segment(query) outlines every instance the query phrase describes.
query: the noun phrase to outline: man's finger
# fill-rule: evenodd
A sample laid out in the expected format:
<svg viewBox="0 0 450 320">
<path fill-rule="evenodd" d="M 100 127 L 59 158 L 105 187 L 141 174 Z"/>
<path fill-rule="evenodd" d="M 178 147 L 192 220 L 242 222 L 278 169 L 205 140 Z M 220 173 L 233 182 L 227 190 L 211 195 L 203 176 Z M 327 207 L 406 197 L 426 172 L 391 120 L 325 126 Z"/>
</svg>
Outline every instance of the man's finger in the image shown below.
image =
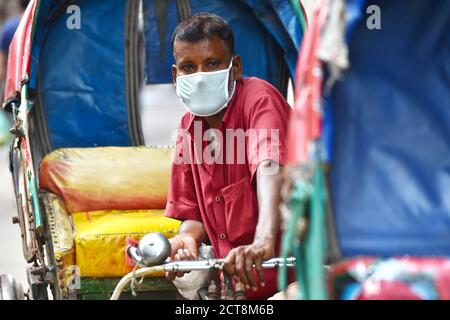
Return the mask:
<svg viewBox="0 0 450 320">
<path fill-rule="evenodd" d="M 170 238 L 169 241 L 171 249 L 171 257 L 173 257 L 180 248 L 183 248 L 183 241 L 178 237 L 173 237 L 175 238 Z"/>
<path fill-rule="evenodd" d="M 236 256 L 236 252 L 235 250 L 231 250 L 225 259 L 224 266 L 225 269 L 227 273 L 232 274 L 236 274 L 235 262 Z"/>
<path fill-rule="evenodd" d="M 173 272 L 168 272 L 166 273 L 166 277 L 169 281 L 173 281 L 175 278 L 175 273 Z"/>
<path fill-rule="evenodd" d="M 177 252 L 177 255 L 178 259 L 176 260 L 186 260 L 186 258 L 185 253 L 183 249 L 179 249 Z"/>
<path fill-rule="evenodd" d="M 245 263 L 245 252 L 246 251 L 242 250 L 237 253 L 237 254 L 235 262 L 236 272 L 237 275 L 240 279 L 246 286 L 247 289 L 249 289 L 249 281 L 248 281 L 245 268 L 246 268 Z"/>
<path fill-rule="evenodd" d="M 184 259 L 187 260 L 194 260 L 195 258 L 193 254 L 187 249 L 183 249 L 184 255 Z"/>
<path fill-rule="evenodd" d="M 183 250 L 184 249 L 186 249 L 193 255 L 194 259 L 197 259 L 198 255 L 198 249 L 197 242 L 191 237 L 186 237 L 183 242 L 184 242 Z"/>
<path fill-rule="evenodd" d="M 255 259 L 255 268 L 257 272 L 259 279 L 259 281 L 262 287 L 266 286 L 265 285 L 265 278 L 262 266 L 262 260 L 260 256 L 257 256 Z"/>
<path fill-rule="evenodd" d="M 257 289 L 256 283 L 254 278 L 253 275 L 253 268 L 254 260 L 251 254 L 247 253 L 245 263 L 245 270 L 246 276 L 248 280 L 250 286 L 255 290 Z"/>
</svg>

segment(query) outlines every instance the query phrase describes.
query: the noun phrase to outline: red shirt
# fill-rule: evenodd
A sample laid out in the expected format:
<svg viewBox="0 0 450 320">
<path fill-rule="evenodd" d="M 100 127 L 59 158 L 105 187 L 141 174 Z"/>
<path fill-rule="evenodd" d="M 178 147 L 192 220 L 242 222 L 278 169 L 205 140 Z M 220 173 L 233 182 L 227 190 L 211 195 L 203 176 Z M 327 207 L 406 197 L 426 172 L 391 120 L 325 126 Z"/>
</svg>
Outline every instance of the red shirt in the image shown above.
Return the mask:
<svg viewBox="0 0 450 320">
<path fill-rule="evenodd" d="M 271 159 L 283 165 L 285 161 L 285 142 L 287 124 L 291 108 L 279 91 L 267 82 L 257 78 L 248 78 L 237 82 L 235 93 L 226 110 L 213 143 L 206 133 L 208 125 L 204 118 L 187 113 L 183 116 L 179 129 L 174 162 L 171 175 L 166 212 L 166 216 L 180 220 L 195 220 L 203 223 L 217 259 L 225 257 L 231 249 L 243 245 L 247 245 L 253 243 L 258 217 L 258 206 L 255 174 L 260 163 L 264 160 Z M 276 272 L 266 271 L 266 287 L 258 291 L 256 295 L 252 292 L 248 292 L 248 298 L 266 298 L 276 292 Z M 219 147 L 212 148 L 212 146 L 218 143 Z"/>
</svg>

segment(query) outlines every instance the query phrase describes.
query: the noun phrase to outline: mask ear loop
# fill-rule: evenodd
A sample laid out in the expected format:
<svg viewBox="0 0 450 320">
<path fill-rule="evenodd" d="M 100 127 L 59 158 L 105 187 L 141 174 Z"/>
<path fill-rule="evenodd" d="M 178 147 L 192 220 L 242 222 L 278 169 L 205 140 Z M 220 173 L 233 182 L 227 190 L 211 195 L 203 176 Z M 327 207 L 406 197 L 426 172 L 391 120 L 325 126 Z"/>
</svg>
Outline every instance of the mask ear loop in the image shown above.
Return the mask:
<svg viewBox="0 0 450 320">
<path fill-rule="evenodd" d="M 226 98 L 227 96 L 227 100 L 226 105 L 228 105 L 234 94 L 236 86 L 236 81 L 233 81 L 233 89 L 230 95 L 229 90 L 229 85 L 230 73 L 232 69 L 233 65 L 233 62 L 234 56 L 231 60 L 228 70 L 226 79 L 225 94 Z"/>
<path fill-rule="evenodd" d="M 227 104 L 230 102 L 234 95 L 236 87 L 236 81 L 233 81 L 233 89 L 231 93 L 228 98 Z"/>
</svg>

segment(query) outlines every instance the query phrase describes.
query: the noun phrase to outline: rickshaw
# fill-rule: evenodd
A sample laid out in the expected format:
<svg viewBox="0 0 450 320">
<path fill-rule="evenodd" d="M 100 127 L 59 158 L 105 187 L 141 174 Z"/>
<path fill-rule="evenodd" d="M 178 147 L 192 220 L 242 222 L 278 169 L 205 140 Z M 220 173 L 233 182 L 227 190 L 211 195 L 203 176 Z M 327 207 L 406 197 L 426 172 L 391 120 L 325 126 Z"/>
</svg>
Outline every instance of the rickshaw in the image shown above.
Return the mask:
<svg viewBox="0 0 450 320">
<path fill-rule="evenodd" d="M 300 50 L 296 80 L 296 98 L 290 126 L 288 159 L 289 163 L 283 193 L 283 211 L 284 223 L 283 256 L 294 254 L 297 259 L 298 299 L 450 299 L 449 267 L 450 263 L 450 197 L 450 58 L 450 2 L 399 1 L 381 0 L 318 0 Z M 287 288 L 286 275 L 284 270 L 279 273 L 279 288 Z"/>
<path fill-rule="evenodd" d="M 244 75 L 265 78 L 286 95 L 289 80 L 294 78 L 296 60 L 306 23 L 306 16 L 299 1 L 201 0 L 117 0 L 113 1 L 71 0 L 31 0 L 10 47 L 4 109 L 13 113 L 15 124 L 11 131 L 14 137 L 10 150 L 10 163 L 18 212 L 13 221 L 20 226 L 24 257 L 29 264 L 27 271 L 29 289 L 26 295 L 27 299 L 109 299 L 120 278 L 132 271 L 134 265 L 125 254 L 125 247 L 149 233 L 158 232 L 169 238 L 177 233 L 180 222 L 163 216 L 173 148 L 169 146 L 145 146 L 141 124 L 138 94 L 141 86 L 172 82 L 170 71 L 173 60 L 170 43 L 171 34 L 178 22 L 193 13 L 205 11 L 215 13 L 229 21 L 236 35 L 236 47 L 244 62 Z M 170 299 L 180 298 L 174 285 L 161 272 L 145 279 L 138 289 L 138 299 Z M 19 285 L 10 277 L 3 277 L 2 290 L 21 299 Z M 134 299 L 129 287 L 124 289 L 123 299 Z"/>
</svg>

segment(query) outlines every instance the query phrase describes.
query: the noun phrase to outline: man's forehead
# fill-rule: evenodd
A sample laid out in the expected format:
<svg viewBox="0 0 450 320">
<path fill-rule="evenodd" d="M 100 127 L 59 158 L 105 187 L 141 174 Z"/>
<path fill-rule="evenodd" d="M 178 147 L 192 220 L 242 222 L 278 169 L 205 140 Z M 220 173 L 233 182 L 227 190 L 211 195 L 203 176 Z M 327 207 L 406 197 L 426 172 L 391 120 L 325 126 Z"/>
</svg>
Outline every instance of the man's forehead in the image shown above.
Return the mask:
<svg viewBox="0 0 450 320">
<path fill-rule="evenodd" d="M 181 59 L 192 58 L 200 58 L 203 56 L 207 56 L 212 55 L 218 57 L 223 57 L 225 60 L 229 55 L 229 50 L 225 42 L 221 39 L 215 36 L 206 38 L 194 42 L 176 39 L 175 38 L 173 49 L 174 56 L 177 60 Z"/>
</svg>

